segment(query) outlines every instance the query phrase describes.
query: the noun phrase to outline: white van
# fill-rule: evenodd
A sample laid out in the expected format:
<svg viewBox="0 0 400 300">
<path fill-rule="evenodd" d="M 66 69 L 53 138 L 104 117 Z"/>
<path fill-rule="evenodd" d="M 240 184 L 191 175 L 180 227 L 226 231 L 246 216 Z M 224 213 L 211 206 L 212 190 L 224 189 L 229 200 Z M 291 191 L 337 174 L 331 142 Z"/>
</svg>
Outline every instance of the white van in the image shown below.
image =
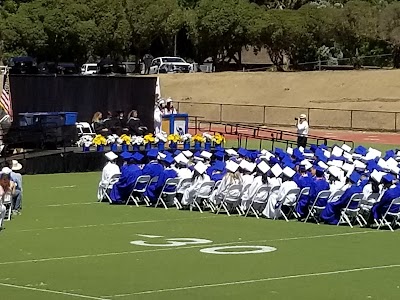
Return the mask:
<svg viewBox="0 0 400 300">
<path fill-rule="evenodd" d="M 95 63 L 86 63 L 88 64 L 83 64 L 81 68 L 81 74 L 84 75 L 89 75 L 96 74 L 97 72 L 97 64 Z"/>
</svg>

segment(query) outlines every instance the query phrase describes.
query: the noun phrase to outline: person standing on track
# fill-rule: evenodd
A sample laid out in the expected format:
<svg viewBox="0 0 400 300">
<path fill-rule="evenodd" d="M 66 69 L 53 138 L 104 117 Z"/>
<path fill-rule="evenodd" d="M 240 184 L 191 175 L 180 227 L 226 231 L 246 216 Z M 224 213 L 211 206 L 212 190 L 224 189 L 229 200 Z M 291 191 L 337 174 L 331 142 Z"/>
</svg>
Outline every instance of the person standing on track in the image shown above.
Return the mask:
<svg viewBox="0 0 400 300">
<path fill-rule="evenodd" d="M 307 121 L 307 117 L 305 114 L 301 114 L 299 118 L 295 118 L 297 130 L 297 146 L 300 147 L 306 148 L 307 143 L 307 139 L 309 131 L 309 126 Z"/>
</svg>

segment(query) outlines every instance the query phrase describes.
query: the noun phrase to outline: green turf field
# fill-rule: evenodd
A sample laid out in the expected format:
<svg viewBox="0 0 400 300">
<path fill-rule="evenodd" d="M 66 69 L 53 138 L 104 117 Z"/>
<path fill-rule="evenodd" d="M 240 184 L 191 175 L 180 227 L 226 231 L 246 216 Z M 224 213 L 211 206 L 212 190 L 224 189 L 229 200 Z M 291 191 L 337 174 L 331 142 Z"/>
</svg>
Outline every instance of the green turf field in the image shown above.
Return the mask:
<svg viewBox="0 0 400 300">
<path fill-rule="evenodd" d="M 23 213 L 5 224 L 5 230 L 0 233 L 0 299 L 41 299 L 242 299 L 246 297 L 253 299 L 400 299 L 400 231 L 395 232 L 311 224 L 239 217 L 204 213 L 129 206 L 111 206 L 106 203 L 96 203 L 95 196 L 99 173 L 67 174 L 24 177 L 24 192 Z M 264 246 L 275 247 L 276 251 L 257 254 L 207 254 L 199 250 L 219 246 Z M 185 244 L 173 238 L 187 238 L 206 239 L 203 244 Z M 250 247 L 228 251 L 255 251 Z M 144 245 L 132 245 L 130 241 L 143 241 Z"/>
</svg>

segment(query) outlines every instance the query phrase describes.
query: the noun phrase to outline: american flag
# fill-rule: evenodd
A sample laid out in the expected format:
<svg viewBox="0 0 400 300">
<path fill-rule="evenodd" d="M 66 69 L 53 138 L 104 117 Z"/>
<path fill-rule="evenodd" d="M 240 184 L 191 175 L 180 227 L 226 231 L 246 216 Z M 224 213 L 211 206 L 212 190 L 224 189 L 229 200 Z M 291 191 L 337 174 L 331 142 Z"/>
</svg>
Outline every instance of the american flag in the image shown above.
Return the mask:
<svg viewBox="0 0 400 300">
<path fill-rule="evenodd" d="M 0 100 L 0 105 L 8 115 L 12 118 L 13 114 L 11 96 L 10 85 L 9 81 L 9 77 L 7 73 L 4 76 L 3 83 L 3 87 Z"/>
</svg>

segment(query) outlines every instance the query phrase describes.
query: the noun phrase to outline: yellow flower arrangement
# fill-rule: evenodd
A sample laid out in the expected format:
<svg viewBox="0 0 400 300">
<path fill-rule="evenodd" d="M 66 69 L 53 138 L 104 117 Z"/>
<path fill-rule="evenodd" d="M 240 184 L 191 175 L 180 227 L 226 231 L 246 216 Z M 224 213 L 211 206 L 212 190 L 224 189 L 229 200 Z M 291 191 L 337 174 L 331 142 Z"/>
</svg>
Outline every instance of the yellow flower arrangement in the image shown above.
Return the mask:
<svg viewBox="0 0 400 300">
<path fill-rule="evenodd" d="M 181 141 L 181 136 L 177 134 L 170 134 L 169 136 L 168 134 L 167 140 L 173 143 L 177 143 Z"/>
<path fill-rule="evenodd" d="M 192 139 L 193 142 L 197 142 L 204 143 L 205 141 L 205 139 L 202 134 L 197 134 L 193 136 Z"/>
<path fill-rule="evenodd" d="M 97 146 L 103 145 L 107 145 L 107 141 L 105 137 L 101 135 L 96 135 L 94 139 L 93 140 L 93 144 Z"/>
<path fill-rule="evenodd" d="M 152 133 L 150 133 L 146 135 L 143 138 L 143 143 L 145 144 L 149 143 L 153 143 L 155 142 L 155 138 Z"/>
<path fill-rule="evenodd" d="M 221 134 L 219 133 L 215 133 L 213 137 L 213 142 L 214 140 L 215 144 L 219 145 L 225 143 L 226 141 L 225 137 Z"/>
<path fill-rule="evenodd" d="M 131 143 L 131 137 L 125 134 L 124 134 L 120 136 L 120 138 L 122 142 L 123 143 L 127 145 L 130 145 Z"/>
</svg>

